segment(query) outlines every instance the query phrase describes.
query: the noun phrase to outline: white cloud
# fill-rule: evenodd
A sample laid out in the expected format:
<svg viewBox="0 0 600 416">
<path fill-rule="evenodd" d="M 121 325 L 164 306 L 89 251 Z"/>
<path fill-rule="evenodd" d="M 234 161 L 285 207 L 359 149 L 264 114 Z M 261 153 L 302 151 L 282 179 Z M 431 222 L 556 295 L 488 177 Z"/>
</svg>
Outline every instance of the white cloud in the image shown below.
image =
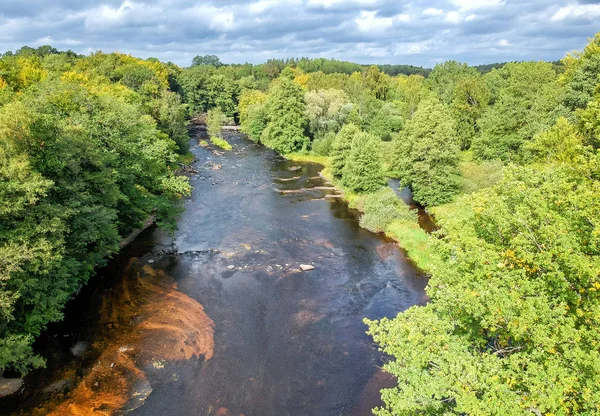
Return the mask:
<svg viewBox="0 0 600 416">
<path fill-rule="evenodd" d="M 444 13 L 442 9 L 432 8 L 427 8 L 429 9 L 425 9 L 422 13 L 425 15 L 430 16 L 438 16 Z"/>
<path fill-rule="evenodd" d="M 577 4 L 573 4 L 566 6 L 562 7 L 549 19 L 554 22 L 568 19 L 584 17 L 589 20 L 600 18 L 600 4 L 585 4 L 581 5 Z"/>
<path fill-rule="evenodd" d="M 364 6 L 369 6 L 377 4 L 377 0 L 350 0 L 352 1 L 344 0 L 308 0 L 308 6 L 321 6 L 325 8 L 329 8 L 336 5 L 343 4 Z"/>
<path fill-rule="evenodd" d="M 401 22 L 407 22 L 411 21 L 411 16 L 407 14 L 398 14 L 393 17 L 393 20 Z"/>
<path fill-rule="evenodd" d="M 399 43 L 395 45 L 395 50 L 394 55 L 398 56 L 407 55 L 418 54 L 430 48 L 431 41 L 422 41 L 420 42 L 413 42 Z"/>
<path fill-rule="evenodd" d="M 450 1 L 462 11 L 466 11 L 482 9 L 494 7 L 501 6 L 505 4 L 505 0 L 452 0 Z"/>
<path fill-rule="evenodd" d="M 477 16 L 476 14 L 471 14 L 465 17 L 465 21 L 469 22 L 474 20 L 478 17 Z"/>
<path fill-rule="evenodd" d="M 198 18 L 200 22 L 207 24 L 210 29 L 218 31 L 226 31 L 232 29 L 234 26 L 235 21 L 233 12 L 223 8 L 218 8 L 211 5 L 199 5 L 192 8 L 188 9 L 189 16 Z"/>
<path fill-rule="evenodd" d="M 498 43 L 499 46 L 503 47 L 507 47 L 511 45 L 509 41 L 505 39 L 501 39 Z"/>
<path fill-rule="evenodd" d="M 453 24 L 457 24 L 460 23 L 461 19 L 460 13 L 455 11 L 450 11 L 452 12 L 448 12 L 446 18 L 447 21 Z"/>
<path fill-rule="evenodd" d="M 377 11 L 364 11 L 364 10 L 360 12 L 360 15 L 355 21 L 360 31 L 365 32 L 379 32 L 384 31 L 392 27 L 393 23 L 393 19 L 390 17 L 377 17 Z"/>
</svg>

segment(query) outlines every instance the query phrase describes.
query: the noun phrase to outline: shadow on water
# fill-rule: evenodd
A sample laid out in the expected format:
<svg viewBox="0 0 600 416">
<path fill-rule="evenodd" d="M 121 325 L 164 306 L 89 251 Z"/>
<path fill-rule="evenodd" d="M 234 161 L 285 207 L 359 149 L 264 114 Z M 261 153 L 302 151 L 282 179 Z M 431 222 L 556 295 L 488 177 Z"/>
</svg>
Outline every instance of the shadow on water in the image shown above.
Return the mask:
<svg viewBox="0 0 600 416">
<path fill-rule="evenodd" d="M 365 332 L 364 318 L 392 317 L 411 306 L 425 302 L 425 279 L 393 242 L 358 228 L 356 214 L 340 201 L 327 197 L 335 192 L 319 175 L 320 165 L 293 163 L 235 133 L 228 136 L 234 151 L 230 152 L 193 146 L 199 173 L 191 178 L 194 190 L 179 221 L 179 228 L 173 240 L 158 230 L 148 230 L 126 249 L 67 308 L 65 322 L 55 325 L 38 341 L 37 350 L 48 358 L 49 370 L 36 372 L 26 380 L 23 392 L 0 405 L 16 414 L 113 414 L 126 410 L 135 415 L 366 415 L 380 403 L 379 388 L 393 385 L 394 380 L 378 369 L 383 358 Z M 300 272 L 300 263 L 315 266 L 314 271 Z"/>
<path fill-rule="evenodd" d="M 433 217 L 427 212 L 425 208 L 413 199 L 413 195 L 411 189 L 407 187 L 401 188 L 401 185 L 399 181 L 395 179 L 390 179 L 388 183 L 390 187 L 403 201 L 406 204 L 412 209 L 417 211 L 419 224 L 422 229 L 428 233 L 431 233 L 438 230 L 438 227 Z"/>
</svg>

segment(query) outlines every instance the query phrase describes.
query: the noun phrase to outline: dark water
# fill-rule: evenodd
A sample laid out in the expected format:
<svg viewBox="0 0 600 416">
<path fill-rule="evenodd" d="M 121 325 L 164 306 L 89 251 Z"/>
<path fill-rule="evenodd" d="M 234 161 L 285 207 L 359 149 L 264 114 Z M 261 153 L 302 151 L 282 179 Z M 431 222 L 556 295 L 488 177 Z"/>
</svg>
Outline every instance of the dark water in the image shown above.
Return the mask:
<svg viewBox="0 0 600 416">
<path fill-rule="evenodd" d="M 403 201 L 412 209 L 417 211 L 418 217 L 418 222 L 421 228 L 427 232 L 430 233 L 438 230 L 438 226 L 432 216 L 427 212 L 425 208 L 414 200 L 412 192 L 409 187 L 403 187 L 397 179 L 389 179 L 388 184 Z"/>
<path fill-rule="evenodd" d="M 161 273 L 177 282 L 177 290 L 203 306 L 206 314 L 214 323 L 214 347 L 210 359 L 166 359 L 152 369 L 148 364 L 161 354 L 145 350 L 132 356 L 137 366 L 142 369 L 152 390 L 131 415 L 366 415 L 380 402 L 378 390 L 394 381 L 377 369 L 383 359 L 365 332 L 364 318 L 392 317 L 408 307 L 424 302 L 425 279 L 394 243 L 359 228 L 355 216 L 342 201 L 326 196 L 333 193 L 318 176 L 320 165 L 289 162 L 236 134 L 227 137 L 234 147 L 234 152 L 216 152 L 199 147 L 193 148 L 200 174 L 192 177 L 193 195 L 185 206 L 174 241 L 157 229 L 146 232 L 105 270 L 105 283 L 90 286 L 67 310 L 67 320 L 39 343 L 40 352 L 50 354 L 50 372 L 41 372 L 28 379 L 23 394 L 5 402 L 2 408 L 24 413 L 45 414 L 44 400 L 68 398 L 72 382 L 57 391 L 42 393 L 49 383 L 59 383 L 65 368 L 76 368 L 72 377 L 81 379 L 106 348 L 123 340 L 128 326 L 138 325 L 135 318 L 123 320 L 119 332 L 107 326 L 102 314 L 114 313 L 121 301 L 102 307 L 123 294 L 113 286 L 136 267 Z M 149 302 L 165 309 L 163 299 L 148 296 Z M 314 271 L 299 272 L 299 264 L 314 265 Z M 83 352 L 76 357 L 72 347 L 84 343 Z M 140 258 L 131 267 L 131 257 Z"/>
</svg>

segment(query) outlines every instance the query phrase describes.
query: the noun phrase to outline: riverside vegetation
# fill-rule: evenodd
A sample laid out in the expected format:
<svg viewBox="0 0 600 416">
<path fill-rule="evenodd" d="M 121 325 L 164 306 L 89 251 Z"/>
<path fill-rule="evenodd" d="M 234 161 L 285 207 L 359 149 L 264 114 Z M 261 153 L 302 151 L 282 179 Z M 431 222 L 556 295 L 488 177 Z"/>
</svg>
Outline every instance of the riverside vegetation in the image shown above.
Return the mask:
<svg viewBox="0 0 600 416">
<path fill-rule="evenodd" d="M 317 161 L 325 166 L 322 174 L 342 190 L 350 205 L 362 212 L 360 223 L 366 229 L 393 237 L 430 276 L 428 305 L 413 307 L 393 318 L 366 322 L 376 343 L 392 358 L 383 368 L 398 378 L 397 387 L 382 390 L 383 406 L 373 411 L 379 415 L 428 414 L 560 415 L 600 413 L 600 214 L 600 33 L 579 53 L 568 54 L 560 63 L 518 62 L 476 68 L 450 60 L 429 71 L 407 66 L 364 66 L 332 60 L 272 60 L 262 65 L 224 65 L 214 56 L 196 57 L 190 69 L 116 54 L 81 57 L 42 48 L 4 55 L 0 63 L 0 130 L 2 155 L 0 258 L 6 266 L 1 272 L 2 340 L 0 344 L 0 369 L 26 370 L 44 363 L 31 350 L 32 339 L 51 321 L 59 319 L 62 306 L 116 247 L 120 238 L 151 212 L 168 225 L 173 201 L 190 190 L 184 179 L 173 174 L 176 152 L 186 152 L 185 116 L 208 112 L 210 136 L 218 146 L 223 118 L 235 118 L 247 136 L 293 159 Z M 387 178 L 395 178 L 413 191 L 414 199 L 434 214 L 440 230 L 430 235 L 419 227 L 416 215 L 385 185 Z"/>
<path fill-rule="evenodd" d="M 312 160 L 325 164 L 323 174 L 344 191 L 347 201 L 362 212 L 361 225 L 374 232 L 383 232 L 399 241 L 416 263 L 431 275 L 428 305 L 413 307 L 394 318 L 366 322 L 377 345 L 393 358 L 383 368 L 398 378 L 398 386 L 381 392 L 385 405 L 373 411 L 378 415 L 436 414 L 543 415 L 600 414 L 600 244 L 600 33 L 593 38 L 583 52 L 567 55 L 559 65 L 543 62 L 508 63 L 483 74 L 468 65 L 452 61 L 437 65 L 426 78 L 420 75 L 389 76 L 376 67 L 349 74 L 307 73 L 297 66 L 285 68 L 267 89 L 243 89 L 238 104 L 241 128 L 252 138 L 296 160 Z M 419 228 L 415 216 L 385 184 L 385 177 L 396 178 L 413 191 L 414 199 L 435 214 L 440 230 L 431 236 Z"/>
</svg>

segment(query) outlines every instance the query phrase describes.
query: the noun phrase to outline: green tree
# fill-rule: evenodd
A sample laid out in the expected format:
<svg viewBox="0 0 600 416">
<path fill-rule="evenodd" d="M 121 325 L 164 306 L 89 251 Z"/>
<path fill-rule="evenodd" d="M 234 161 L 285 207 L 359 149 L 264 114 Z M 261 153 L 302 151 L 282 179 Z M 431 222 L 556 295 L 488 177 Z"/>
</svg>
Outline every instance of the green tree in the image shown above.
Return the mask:
<svg viewBox="0 0 600 416">
<path fill-rule="evenodd" d="M 471 216 L 446 220 L 443 238 L 436 240 L 444 261 L 436 265 L 427 290 L 430 300 L 428 306 L 411 308 L 394 319 L 369 322 L 371 334 L 384 351 L 394 357 L 384 368 L 398 378 L 398 387 L 382 391 L 385 406 L 374 411 L 378 415 L 419 414 L 448 415 L 596 414 L 600 403 L 600 357 L 597 353 L 600 343 L 598 308 L 600 304 L 600 244 L 597 219 L 600 214 L 599 183 L 566 165 L 549 165 L 545 167 L 527 167 L 509 168 L 500 184 L 475 195 L 470 204 Z"/>
<path fill-rule="evenodd" d="M 525 149 L 532 153 L 532 159 L 539 162 L 552 163 L 556 162 L 574 164 L 580 163 L 586 152 L 583 143 L 584 139 L 575 126 L 570 123 L 566 118 L 560 117 L 554 126 L 547 130 L 536 135 L 531 142 L 526 144 Z"/>
<path fill-rule="evenodd" d="M 478 120 L 488 106 L 491 96 L 487 84 L 482 76 L 478 74 L 464 77 L 457 81 L 454 87 L 452 100 L 450 108 L 453 116 L 456 122 L 458 138 L 462 150 L 466 150 L 470 148 L 473 139 L 479 132 Z"/>
<path fill-rule="evenodd" d="M 0 372 L 10 368 L 22 372 L 44 364 L 43 360 L 32 352 L 31 344 L 48 323 L 62 319 L 62 307 L 87 281 L 96 268 L 104 264 L 107 256 L 118 250 L 119 240 L 153 213 L 160 223 L 173 225 L 175 199 L 190 191 L 187 179 L 173 175 L 170 164 L 175 161 L 177 144 L 165 133 L 179 131 L 181 117 L 160 116 L 162 106 L 167 113 L 182 106 L 177 100 L 170 100 L 159 65 L 155 72 L 157 94 L 152 96 L 136 92 L 117 82 L 123 79 L 118 71 L 136 59 L 117 55 L 96 54 L 89 58 L 80 58 L 75 65 L 76 71 L 45 76 L 33 76 L 39 69 L 34 61 L 22 57 L 8 64 L 21 92 L 0 108 L 0 264 L 0 351 Z M 100 69 L 115 79 L 111 81 L 97 73 Z M 2 57 L 0 67 L 7 65 Z"/>
<path fill-rule="evenodd" d="M 201 55 L 203 56 L 197 55 L 199 56 L 195 56 L 192 60 L 192 66 L 199 66 L 203 65 L 212 66 L 216 68 L 221 67 L 223 64 L 220 60 L 218 56 L 214 55 Z"/>
<path fill-rule="evenodd" d="M 556 74 L 551 64 L 544 62 L 525 62 L 521 63 L 510 63 L 498 70 L 494 70 L 486 76 L 494 81 L 495 85 L 491 90 L 497 92 L 493 99 L 494 104 L 488 107 L 478 122 L 482 134 L 473 141 L 473 149 L 476 156 L 481 159 L 492 159 L 499 158 L 505 161 L 523 161 L 522 146 L 529 141 L 538 133 L 552 126 L 558 117 L 567 114 L 566 109 L 560 105 L 562 98 L 562 90 L 557 82 Z"/>
<path fill-rule="evenodd" d="M 399 177 L 403 185 L 408 186 L 413 190 L 414 199 L 425 206 L 439 205 L 448 202 L 460 191 L 461 177 L 459 166 L 460 156 L 456 135 L 455 124 L 448 109 L 435 97 L 430 97 L 420 103 L 412 119 L 408 121 L 405 129 L 402 135 L 395 139 L 392 163 L 390 169 L 395 176 Z"/>
<path fill-rule="evenodd" d="M 305 114 L 304 92 L 301 87 L 292 81 L 287 79 L 280 79 L 274 84 L 266 102 L 265 107 L 266 119 L 267 123 L 261 135 L 261 142 L 280 153 L 285 154 L 296 150 L 307 149 L 309 145 L 309 139 L 306 135 L 306 131 L 308 126 L 308 119 Z"/>
<path fill-rule="evenodd" d="M 216 108 L 209 110 L 207 116 L 207 131 L 210 138 L 222 138 L 222 127 L 224 123 L 225 119 L 225 115 L 218 106 Z"/>
<path fill-rule="evenodd" d="M 342 177 L 342 173 L 348 159 L 354 138 L 358 136 L 361 131 L 355 124 L 345 124 L 336 136 L 332 144 L 331 154 L 332 160 L 332 172 L 335 177 L 340 178 Z"/>
<path fill-rule="evenodd" d="M 592 99 L 595 91 L 599 82 L 600 72 L 600 33 L 598 33 L 588 44 L 582 53 L 576 53 L 567 55 L 563 60 L 566 69 L 561 79 L 565 87 L 565 92 L 564 101 L 567 107 L 573 110 L 585 108 Z"/>
<path fill-rule="evenodd" d="M 391 89 L 391 77 L 385 73 L 381 72 L 377 66 L 373 65 L 366 70 L 364 74 L 364 81 L 365 85 L 371 92 L 376 99 L 381 100 L 386 100 Z"/>
<path fill-rule="evenodd" d="M 436 64 L 426 81 L 431 90 L 436 93 L 441 101 L 446 104 L 450 104 L 455 94 L 454 91 L 458 84 L 465 78 L 473 78 L 479 75 L 476 69 L 468 66 L 468 64 L 451 60 L 440 64 Z"/>
<path fill-rule="evenodd" d="M 379 139 L 369 134 L 361 132 L 354 137 L 348 157 L 342 172 L 342 185 L 355 192 L 362 193 L 374 192 L 381 188 L 385 183 L 380 154 Z"/>
<path fill-rule="evenodd" d="M 369 121 L 367 131 L 385 141 L 390 141 L 393 133 L 397 133 L 403 129 L 404 121 L 400 111 L 394 103 L 385 102 L 373 119 Z"/>
<path fill-rule="evenodd" d="M 306 110 L 306 114 L 309 120 L 309 130 L 313 138 L 323 138 L 328 132 L 337 133 L 346 120 L 353 107 L 344 91 L 332 89 L 327 90 L 313 91 L 309 91 L 305 94 Z"/>
</svg>

